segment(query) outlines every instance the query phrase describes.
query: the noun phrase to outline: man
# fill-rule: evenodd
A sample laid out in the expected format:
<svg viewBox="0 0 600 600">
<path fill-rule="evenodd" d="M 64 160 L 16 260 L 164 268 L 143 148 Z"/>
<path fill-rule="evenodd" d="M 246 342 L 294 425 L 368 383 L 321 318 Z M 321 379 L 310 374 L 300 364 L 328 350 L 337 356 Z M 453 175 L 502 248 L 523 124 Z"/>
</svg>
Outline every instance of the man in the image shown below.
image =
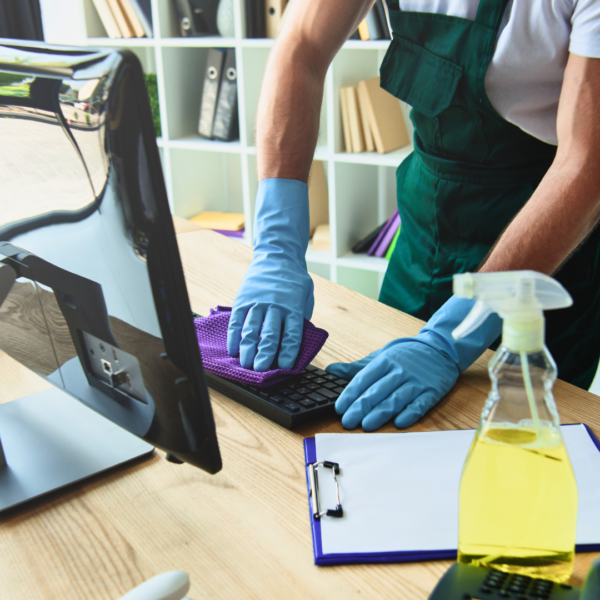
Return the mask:
<svg viewBox="0 0 600 600">
<path fill-rule="evenodd" d="M 600 355 L 600 229 L 594 230 L 600 211 L 600 0 L 402 0 L 388 6 L 394 37 L 381 67 L 381 86 L 412 106 L 415 152 L 398 168 L 397 187 L 402 230 L 382 287 L 380 301 L 429 321 L 416 338 L 396 340 L 356 363 L 331 365 L 328 370 L 352 381 L 335 404 L 344 426 L 374 430 L 393 417 L 398 428 L 410 426 L 449 391 L 459 375 L 501 334 L 500 320 L 493 315 L 479 330 L 457 342 L 450 334 L 469 312 L 472 302 L 451 297 L 451 277 L 456 272 L 530 269 L 555 275 L 574 297 L 574 307 L 548 314 L 546 341 L 564 379 L 582 387 L 590 386 Z M 325 74 L 335 54 L 371 8 L 373 0 L 294 0 L 284 29 L 270 56 L 258 109 L 257 138 L 259 188 L 256 202 L 255 255 L 234 303 L 227 348 L 248 368 L 269 369 L 280 343 L 279 367 L 291 367 L 298 353 L 303 317 L 310 318 L 314 304 L 312 282 L 306 271 L 305 253 L 308 242 L 308 210 L 307 179 L 316 143 Z"/>
</svg>

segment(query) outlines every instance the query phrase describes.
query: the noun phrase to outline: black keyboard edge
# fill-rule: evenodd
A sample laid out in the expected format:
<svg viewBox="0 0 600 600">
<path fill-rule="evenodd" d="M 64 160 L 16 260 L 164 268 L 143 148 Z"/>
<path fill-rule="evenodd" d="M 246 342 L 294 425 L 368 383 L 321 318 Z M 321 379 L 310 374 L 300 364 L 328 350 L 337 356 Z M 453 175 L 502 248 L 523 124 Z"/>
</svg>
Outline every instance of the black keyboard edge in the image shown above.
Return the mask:
<svg viewBox="0 0 600 600">
<path fill-rule="evenodd" d="M 300 425 L 311 422 L 320 417 L 330 414 L 334 414 L 334 403 L 293 414 L 287 411 L 283 408 L 270 403 L 249 391 L 243 389 L 236 383 L 213 374 L 205 370 L 205 374 L 208 386 L 224 394 L 235 401 L 288 429 L 292 429 Z"/>
</svg>

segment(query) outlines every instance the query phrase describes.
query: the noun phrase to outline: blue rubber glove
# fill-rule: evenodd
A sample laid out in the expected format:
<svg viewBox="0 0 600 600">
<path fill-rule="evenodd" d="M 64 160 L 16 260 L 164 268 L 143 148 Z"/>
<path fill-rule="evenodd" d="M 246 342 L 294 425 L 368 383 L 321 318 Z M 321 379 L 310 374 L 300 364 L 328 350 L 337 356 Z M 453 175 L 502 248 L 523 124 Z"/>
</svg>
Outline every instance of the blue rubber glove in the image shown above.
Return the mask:
<svg viewBox="0 0 600 600">
<path fill-rule="evenodd" d="M 232 357 L 239 354 L 241 366 L 263 372 L 270 369 L 279 349 L 277 367 L 285 369 L 291 369 L 296 361 L 303 333 L 303 318 L 310 319 L 314 307 L 313 282 L 307 271 L 305 256 L 309 238 L 309 205 L 307 184 L 296 180 L 271 178 L 260 181 L 257 193 L 253 259 L 243 279 L 232 308 L 227 341 L 228 352 Z"/>
<path fill-rule="evenodd" d="M 457 340 L 452 339 L 452 331 L 465 319 L 475 301 L 452 296 L 432 317 L 416 337 L 396 339 L 364 358 L 352 363 L 335 363 L 327 367 L 327 371 L 351 382 L 336 401 L 335 407 L 338 414 L 343 414 L 342 423 L 345 428 L 356 428 L 361 422 L 364 431 L 374 431 L 395 417 L 395 425 L 399 428 L 408 427 L 414 423 L 451 390 L 461 372 L 471 365 L 501 333 L 503 321 L 494 313 L 479 328 L 464 338 Z"/>
</svg>

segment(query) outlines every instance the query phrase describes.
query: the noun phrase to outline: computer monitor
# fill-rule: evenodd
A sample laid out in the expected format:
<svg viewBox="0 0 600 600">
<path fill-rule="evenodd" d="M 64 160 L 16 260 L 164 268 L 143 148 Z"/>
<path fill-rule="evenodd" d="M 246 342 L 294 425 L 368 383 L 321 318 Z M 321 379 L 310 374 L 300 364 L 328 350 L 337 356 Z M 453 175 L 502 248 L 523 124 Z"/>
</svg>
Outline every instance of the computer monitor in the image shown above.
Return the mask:
<svg viewBox="0 0 600 600">
<path fill-rule="evenodd" d="M 185 461 L 213 474 L 222 468 L 215 427 L 170 211 L 142 68 L 135 54 L 127 50 L 109 51 L 54 46 L 0 39 L 0 349 L 55 385 L 56 390 L 0 405 L 0 465 L 0 510 L 150 451 L 154 445 L 168 452 L 173 461 Z"/>
</svg>

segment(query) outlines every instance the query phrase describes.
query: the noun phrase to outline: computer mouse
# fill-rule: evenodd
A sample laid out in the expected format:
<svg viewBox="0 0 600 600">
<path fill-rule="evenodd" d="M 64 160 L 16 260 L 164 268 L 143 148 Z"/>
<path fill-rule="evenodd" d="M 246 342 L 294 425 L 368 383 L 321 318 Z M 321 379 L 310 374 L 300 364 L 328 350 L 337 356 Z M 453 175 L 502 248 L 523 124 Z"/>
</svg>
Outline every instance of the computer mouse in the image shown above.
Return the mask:
<svg viewBox="0 0 600 600">
<path fill-rule="evenodd" d="M 188 574 L 182 571 L 170 571 L 158 575 L 144 582 L 120 598 L 120 600 L 190 600 L 185 596 L 188 591 L 190 586 L 190 582 Z"/>
</svg>

